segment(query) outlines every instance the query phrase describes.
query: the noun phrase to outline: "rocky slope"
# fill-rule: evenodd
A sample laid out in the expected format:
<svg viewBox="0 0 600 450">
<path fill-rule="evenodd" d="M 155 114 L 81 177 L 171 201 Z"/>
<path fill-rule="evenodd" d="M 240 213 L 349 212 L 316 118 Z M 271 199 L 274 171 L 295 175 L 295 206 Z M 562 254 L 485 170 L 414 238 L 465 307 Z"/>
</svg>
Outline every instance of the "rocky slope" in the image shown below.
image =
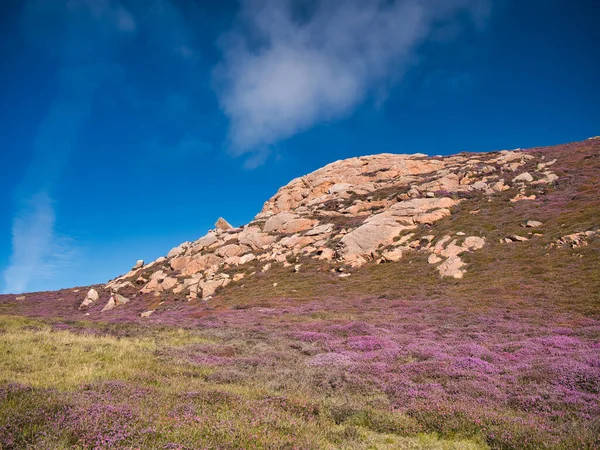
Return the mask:
<svg viewBox="0 0 600 450">
<path fill-rule="evenodd" d="M 475 234 L 437 225 L 443 219 L 452 221 L 457 214 L 479 215 L 481 200 L 489 203 L 506 202 L 513 204 L 544 202 L 546 194 L 560 187 L 561 178 L 555 169 L 558 160 L 569 152 L 584 152 L 596 162 L 600 149 L 600 138 L 591 138 L 585 142 L 543 149 L 502 151 L 486 153 L 465 153 L 444 157 L 430 157 L 420 154 L 384 154 L 354 158 L 335 162 L 307 175 L 293 180 L 277 192 L 249 224 L 236 229 L 220 217 L 212 231 L 193 242 L 185 242 L 174 248 L 165 256 L 147 264 L 140 260 L 130 272 L 88 291 L 79 308 L 85 310 L 103 301 L 102 312 L 127 304 L 132 298 L 152 296 L 163 301 L 170 298 L 208 300 L 226 286 L 242 285 L 251 278 L 277 268 L 297 273 L 306 262 L 320 263 L 338 277 L 346 278 L 362 266 L 377 263 L 400 263 L 406 255 L 423 254 L 430 268 L 441 277 L 461 279 L 469 269 L 469 253 L 486 251 L 492 238 L 507 246 L 544 235 L 544 223 L 532 216 L 520 221 L 520 232 L 499 236 L 482 228 Z M 566 233 L 551 244 L 557 246 L 581 246 L 593 239 L 597 231 L 597 223 L 588 229 Z M 153 313 L 151 309 L 142 313 L 145 317 Z"/>
</svg>

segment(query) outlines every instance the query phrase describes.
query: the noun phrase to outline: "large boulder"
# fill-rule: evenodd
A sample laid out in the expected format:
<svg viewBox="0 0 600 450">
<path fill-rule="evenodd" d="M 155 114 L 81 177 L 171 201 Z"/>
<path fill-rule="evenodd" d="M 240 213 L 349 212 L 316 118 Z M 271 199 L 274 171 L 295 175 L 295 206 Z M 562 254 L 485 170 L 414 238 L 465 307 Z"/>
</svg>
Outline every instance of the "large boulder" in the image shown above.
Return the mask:
<svg viewBox="0 0 600 450">
<path fill-rule="evenodd" d="M 109 311 L 115 308 L 115 307 L 120 306 L 129 302 L 130 300 L 126 297 L 123 296 L 119 294 L 113 294 L 110 298 L 106 305 L 105 305 L 101 311 L 102 312 Z"/>
<path fill-rule="evenodd" d="M 211 280 L 207 281 L 202 284 L 202 298 L 205 299 L 213 295 L 218 288 L 225 286 L 231 281 L 227 278 L 223 278 L 219 279 Z"/>
<path fill-rule="evenodd" d="M 238 239 L 239 243 L 243 244 L 248 246 L 254 250 L 260 250 L 265 248 L 272 244 L 276 239 L 276 237 L 260 231 L 259 227 L 248 227 L 239 234 Z"/>
<path fill-rule="evenodd" d="M 162 290 L 165 291 L 171 289 L 176 286 L 178 282 L 176 278 L 168 277 L 162 281 L 161 286 Z"/>
<path fill-rule="evenodd" d="M 217 237 L 213 232 L 209 232 L 209 233 L 195 241 L 192 245 L 193 249 L 194 252 L 198 252 L 205 248 L 210 246 L 218 242 L 218 238 Z"/>
<path fill-rule="evenodd" d="M 168 254 L 167 253 L 167 258 L 172 258 L 177 256 L 183 253 L 191 246 L 191 242 L 185 242 L 170 250 Z"/>
<path fill-rule="evenodd" d="M 99 299 L 99 295 L 97 291 L 93 288 L 91 288 L 88 292 L 85 298 L 82 303 L 81 302 L 80 308 L 90 306 L 93 302 L 98 300 Z"/>
<path fill-rule="evenodd" d="M 298 218 L 298 216 L 289 212 L 284 212 L 279 213 L 272 216 L 266 221 L 263 227 L 264 232 L 280 232 L 283 225 L 290 221 Z"/>
<path fill-rule="evenodd" d="M 407 229 L 414 228 L 414 226 L 408 226 L 400 224 L 394 219 L 386 217 L 373 217 L 377 220 L 370 220 L 365 223 L 351 232 L 342 237 L 340 242 L 341 246 L 339 253 L 345 261 L 359 265 L 365 262 L 379 247 L 388 245 L 392 243 L 394 238 Z"/>
<path fill-rule="evenodd" d="M 281 232 L 291 234 L 307 230 L 309 230 L 314 227 L 317 222 L 318 221 L 305 218 L 297 218 L 290 221 L 284 224 L 281 228 Z"/>
<path fill-rule="evenodd" d="M 192 257 L 190 256 L 181 256 L 179 257 L 174 258 L 170 261 L 170 265 L 173 270 L 180 271 L 184 269 L 189 263 L 192 259 Z"/>
<path fill-rule="evenodd" d="M 264 232 L 274 232 L 291 234 L 302 231 L 308 230 L 314 227 L 318 222 L 315 220 L 299 217 L 298 215 L 287 212 L 281 212 L 270 217 L 266 222 L 263 228 Z"/>
<path fill-rule="evenodd" d="M 232 257 L 237 256 L 248 251 L 249 249 L 248 247 L 236 244 L 228 244 L 217 249 L 215 252 L 218 256 L 224 257 Z"/>
<path fill-rule="evenodd" d="M 226 220 L 221 217 L 220 217 L 215 224 L 215 226 L 218 230 L 225 231 L 233 229 L 233 226 L 226 221 Z"/>
<path fill-rule="evenodd" d="M 223 263 L 223 259 L 215 254 L 207 254 L 192 258 L 188 264 L 183 268 L 182 273 L 187 276 L 209 269 L 215 268 Z"/>
</svg>

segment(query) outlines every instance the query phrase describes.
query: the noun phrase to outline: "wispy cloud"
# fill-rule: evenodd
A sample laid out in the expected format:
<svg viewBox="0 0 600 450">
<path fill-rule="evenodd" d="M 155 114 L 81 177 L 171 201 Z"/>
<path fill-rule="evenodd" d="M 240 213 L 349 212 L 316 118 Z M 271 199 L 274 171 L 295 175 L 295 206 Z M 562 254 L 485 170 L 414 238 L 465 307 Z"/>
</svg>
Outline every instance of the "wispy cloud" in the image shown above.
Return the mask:
<svg viewBox="0 0 600 450">
<path fill-rule="evenodd" d="M 114 55 L 122 38 L 132 34 L 136 29 L 136 23 L 132 15 L 119 3 L 106 0 L 62 0 L 49 2 L 44 0 L 30 0 L 24 8 L 23 29 L 30 42 L 55 60 L 60 66 L 57 76 L 57 96 L 41 123 L 34 141 L 34 156 L 24 178 L 15 190 L 15 212 L 12 223 L 12 252 L 9 266 L 3 271 L 6 292 L 21 292 L 27 290 L 35 280 L 52 277 L 68 263 L 76 251 L 71 239 L 57 232 L 56 217 L 52 195 L 54 185 L 66 161 L 75 147 L 79 133 L 89 114 L 94 93 L 102 81 L 112 69 Z"/>
<path fill-rule="evenodd" d="M 20 209 L 13 218 L 12 237 L 13 252 L 10 261 L 10 265 L 3 273 L 5 284 L 5 293 L 20 293 L 26 291 L 29 286 L 37 281 L 48 279 L 53 277 L 62 269 L 69 266 L 76 249 L 70 239 L 57 234 L 55 228 L 55 214 L 52 200 L 47 193 L 42 191 L 37 193 L 21 202 Z"/>
<path fill-rule="evenodd" d="M 416 59 L 416 49 L 441 26 L 446 26 L 460 15 L 469 15 L 476 26 L 481 27 L 489 10 L 489 0 L 274 0 L 244 0 L 236 26 L 221 39 L 224 61 L 214 72 L 222 108 L 231 121 L 230 138 L 234 154 L 251 154 L 260 159 L 268 146 L 324 121 L 339 119 L 350 114 L 371 93 L 376 92 L 381 98 L 386 86 L 398 81 Z"/>
</svg>

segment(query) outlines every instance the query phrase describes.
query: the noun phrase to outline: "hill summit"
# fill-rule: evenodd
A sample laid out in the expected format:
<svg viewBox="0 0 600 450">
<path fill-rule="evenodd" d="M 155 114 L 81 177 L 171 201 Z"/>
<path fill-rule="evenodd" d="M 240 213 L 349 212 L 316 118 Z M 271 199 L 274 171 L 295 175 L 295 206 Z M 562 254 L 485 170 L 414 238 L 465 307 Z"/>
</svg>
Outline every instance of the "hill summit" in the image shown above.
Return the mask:
<svg viewBox="0 0 600 450">
<path fill-rule="evenodd" d="M 172 249 L 167 255 L 147 264 L 140 260 L 131 271 L 89 292 L 80 308 L 89 308 L 101 298 L 105 301 L 102 312 L 129 302 L 132 297 L 152 295 L 162 299 L 170 297 L 208 300 L 220 289 L 237 284 L 277 267 L 298 273 L 306 260 L 323 264 L 337 277 L 345 278 L 365 264 L 398 263 L 409 254 L 421 253 L 426 259 L 430 270 L 442 277 L 461 279 L 469 270 L 469 253 L 486 251 L 491 240 L 506 245 L 542 238 L 546 232 L 542 215 L 551 220 L 547 213 L 534 213 L 514 222 L 520 233 L 502 233 L 502 224 L 483 221 L 478 227 L 464 230 L 449 226 L 462 216 L 489 216 L 490 207 L 499 204 L 523 211 L 534 205 L 545 205 L 574 178 L 568 173 L 575 168 L 573 164 L 592 159 L 597 163 L 600 138 L 591 138 L 583 142 L 554 147 L 430 157 L 422 154 L 385 154 L 357 157 L 334 162 L 307 175 L 295 179 L 279 189 L 249 224 L 235 228 L 222 218 L 215 223 L 216 228 L 193 242 L 185 242 Z M 596 234 L 598 223 L 585 227 L 559 237 L 555 245 L 570 245 L 575 241 L 581 244 Z"/>
</svg>

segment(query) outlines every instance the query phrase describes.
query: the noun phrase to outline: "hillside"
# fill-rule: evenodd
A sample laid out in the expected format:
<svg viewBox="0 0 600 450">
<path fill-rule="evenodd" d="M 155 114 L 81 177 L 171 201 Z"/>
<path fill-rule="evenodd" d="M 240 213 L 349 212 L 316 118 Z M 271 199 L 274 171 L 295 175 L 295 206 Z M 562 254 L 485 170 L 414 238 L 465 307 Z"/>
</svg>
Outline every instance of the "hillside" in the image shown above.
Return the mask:
<svg viewBox="0 0 600 450">
<path fill-rule="evenodd" d="M 290 182 L 276 193 L 249 224 L 236 229 L 220 217 L 215 229 L 195 241 L 180 244 L 163 257 L 146 264 L 140 260 L 130 272 L 94 288 L 97 294 L 82 289 L 58 291 L 72 302 L 69 315 L 111 318 L 119 312 L 108 312 L 117 306 L 137 311 L 141 308 L 154 313 L 169 310 L 172 302 L 189 301 L 191 307 L 215 299 L 221 300 L 245 297 L 243 290 L 259 289 L 263 297 L 301 297 L 316 295 L 312 289 L 306 290 L 307 278 L 314 278 L 321 295 L 358 284 L 347 279 L 369 277 L 372 272 L 415 272 L 405 265 L 428 263 L 419 270 L 424 286 L 433 284 L 467 286 L 502 268 L 509 270 L 501 279 L 524 275 L 517 267 L 522 251 L 538 250 L 545 258 L 529 257 L 522 267 L 534 275 L 530 262 L 538 265 L 561 254 L 560 249 L 581 248 L 594 241 L 598 230 L 600 207 L 597 199 L 599 138 L 555 147 L 484 153 L 467 153 L 446 157 L 383 154 L 338 161 Z M 38 296 L 33 293 L 24 303 L 15 296 L 4 296 L 1 301 L 25 306 Z M 403 282 L 404 289 L 418 282 L 414 274 Z M 465 282 L 455 283 L 443 279 L 461 279 Z M 271 280 L 281 279 L 282 283 L 272 286 Z M 540 268 L 539 275 L 549 274 Z M 393 277 L 387 282 L 397 284 Z"/>
<path fill-rule="evenodd" d="M 580 142 L 532 149 L 441 156 L 381 154 L 334 162 L 279 189 L 249 224 L 236 228 L 219 218 L 215 229 L 193 242 L 182 243 L 154 262 L 139 261 L 131 271 L 104 284 L 49 292 L 0 296 L 0 332 L 7 357 L 0 367 L 0 448 L 41 447 L 46 441 L 25 425 L 30 421 L 57 440 L 56 423 L 19 409 L 18 402 L 44 405 L 85 384 L 99 405 L 119 404 L 118 411 L 102 410 L 114 445 L 153 448 L 555 448 L 599 448 L 600 439 L 600 137 Z M 104 365 L 85 358 L 65 360 L 51 344 L 54 335 L 69 348 L 89 347 L 93 355 L 103 354 L 90 339 L 117 339 L 101 344 L 119 354 Z M 94 447 L 97 435 L 65 425 L 67 436 L 77 436 L 76 445 Z M 74 393 L 61 403 L 86 416 L 91 399 Z M 32 351 L 24 363 L 17 354 L 41 341 L 47 353 Z M 124 422 L 130 431 L 120 440 L 114 437 Z M 47 382 L 48 370 L 62 375 Z M 154 407 L 141 399 L 158 398 Z"/>
</svg>

